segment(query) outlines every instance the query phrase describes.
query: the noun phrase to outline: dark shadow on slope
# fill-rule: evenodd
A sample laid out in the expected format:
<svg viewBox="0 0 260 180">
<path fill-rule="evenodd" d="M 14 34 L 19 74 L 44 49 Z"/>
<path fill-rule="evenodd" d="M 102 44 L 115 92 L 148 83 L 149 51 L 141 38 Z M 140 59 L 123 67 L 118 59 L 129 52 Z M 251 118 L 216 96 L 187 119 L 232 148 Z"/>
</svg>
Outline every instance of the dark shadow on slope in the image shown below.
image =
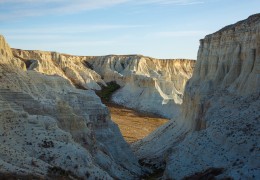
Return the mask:
<svg viewBox="0 0 260 180">
<path fill-rule="evenodd" d="M 190 176 L 183 178 L 183 180 L 215 180 L 217 179 L 216 176 L 223 174 L 224 170 L 223 168 L 210 168 L 202 172 L 198 172 Z M 222 180 L 232 180 L 232 178 L 228 177 L 224 178 L 220 179 Z"/>
<path fill-rule="evenodd" d="M 100 91 L 96 91 L 96 93 L 101 99 L 103 103 L 109 102 L 111 100 L 112 94 L 118 90 L 119 88 L 120 90 L 120 85 L 119 85 L 114 81 L 110 81 L 112 82 L 106 83 L 108 85 L 106 86 L 101 85 L 101 89 Z"/>
</svg>

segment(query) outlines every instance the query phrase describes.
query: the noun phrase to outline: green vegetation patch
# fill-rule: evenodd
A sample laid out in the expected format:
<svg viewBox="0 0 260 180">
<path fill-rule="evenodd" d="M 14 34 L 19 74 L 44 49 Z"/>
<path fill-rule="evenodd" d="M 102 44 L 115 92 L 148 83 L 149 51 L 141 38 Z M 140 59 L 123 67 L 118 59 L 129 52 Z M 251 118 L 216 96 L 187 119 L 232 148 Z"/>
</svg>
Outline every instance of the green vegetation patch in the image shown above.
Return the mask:
<svg viewBox="0 0 260 180">
<path fill-rule="evenodd" d="M 109 102 L 113 93 L 120 88 L 120 84 L 119 86 L 115 81 L 110 81 L 112 82 L 107 83 L 107 86 L 102 86 L 102 89 L 100 91 L 96 91 L 97 94 L 102 100 L 103 101 Z"/>
</svg>

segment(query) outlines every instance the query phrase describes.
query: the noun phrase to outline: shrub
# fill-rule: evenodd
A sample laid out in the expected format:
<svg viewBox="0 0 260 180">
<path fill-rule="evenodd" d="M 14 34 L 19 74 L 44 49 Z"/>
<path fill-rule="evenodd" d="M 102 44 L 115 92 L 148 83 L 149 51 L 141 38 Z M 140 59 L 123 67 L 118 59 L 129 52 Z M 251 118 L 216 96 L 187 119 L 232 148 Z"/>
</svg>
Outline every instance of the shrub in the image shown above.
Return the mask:
<svg viewBox="0 0 260 180">
<path fill-rule="evenodd" d="M 96 92 L 99 97 L 104 101 L 108 101 L 106 102 L 110 101 L 111 97 L 114 92 L 120 88 L 120 84 L 119 86 L 115 81 L 110 81 L 112 82 L 107 83 L 107 86 L 102 86 L 102 89 L 101 90 Z"/>
</svg>

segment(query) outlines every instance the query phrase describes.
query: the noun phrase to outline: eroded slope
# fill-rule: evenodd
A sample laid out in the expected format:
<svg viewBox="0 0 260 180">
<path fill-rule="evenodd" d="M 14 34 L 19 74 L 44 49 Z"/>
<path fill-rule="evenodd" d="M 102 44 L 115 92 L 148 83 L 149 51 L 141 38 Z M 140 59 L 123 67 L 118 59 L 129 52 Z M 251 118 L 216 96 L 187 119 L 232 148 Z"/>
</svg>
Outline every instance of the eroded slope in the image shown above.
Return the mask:
<svg viewBox="0 0 260 180">
<path fill-rule="evenodd" d="M 98 90 L 108 82 L 114 81 L 120 85 L 122 88 L 113 94 L 112 99 L 115 103 L 139 110 L 161 115 L 168 118 L 179 116 L 180 106 L 182 102 L 184 88 L 187 81 L 191 76 L 195 62 L 191 60 L 161 60 L 139 55 L 133 55 L 119 56 L 113 55 L 96 57 L 84 56 L 75 56 L 62 54 L 54 52 L 32 51 L 13 49 L 15 57 L 19 58 L 27 64 L 27 68 L 46 74 L 52 75 L 56 74 L 67 79 L 80 88 L 93 89 Z"/>
<path fill-rule="evenodd" d="M 0 167 L 1 165 L 0 173 L 9 174 L 7 173 L 22 175 L 32 174 L 43 178 L 50 177 L 67 176 L 64 178 L 105 179 L 134 179 L 141 175 L 141 169 L 136 158 L 123 138 L 117 126 L 110 119 L 109 111 L 92 90 L 82 90 L 76 89 L 71 81 L 65 75 L 67 70 L 62 68 L 55 68 L 58 66 L 62 66 L 62 62 L 58 65 L 53 62 L 40 62 L 36 67 L 38 71 L 26 70 L 26 64 L 29 70 L 33 65 L 28 66 L 23 59 L 14 57 L 11 50 L 1 35 L 0 38 L 0 111 Z M 84 70 L 82 77 L 89 72 Z M 89 74 L 98 76 L 93 71 Z M 97 84 L 90 81 L 93 86 Z M 80 74 L 81 71 L 76 71 Z M 87 84 L 80 84 L 83 86 Z"/>
<path fill-rule="evenodd" d="M 172 178 L 179 179 L 210 168 L 224 168 L 225 171 L 217 177 L 232 177 L 236 179 L 260 179 L 259 159 L 260 147 L 259 137 L 260 103 L 260 14 L 256 14 L 243 21 L 237 23 L 226 27 L 215 33 L 207 36 L 201 41 L 196 66 L 192 78 L 189 80 L 185 89 L 182 111 L 180 117 L 168 123 L 146 138 L 134 144 L 133 147 L 137 155 L 144 162 L 155 165 L 159 167 L 166 167 L 164 174 L 165 179 Z"/>
<path fill-rule="evenodd" d="M 179 112 L 179 108 L 182 101 L 184 88 L 187 81 L 191 76 L 195 62 L 191 60 L 162 60 L 138 55 L 124 56 L 113 56 L 89 58 L 88 61 L 96 72 L 102 76 L 105 82 L 115 81 L 123 87 L 112 95 L 112 99 L 115 103 L 139 110 L 161 115 L 168 118 L 172 118 L 178 116 Z"/>
</svg>

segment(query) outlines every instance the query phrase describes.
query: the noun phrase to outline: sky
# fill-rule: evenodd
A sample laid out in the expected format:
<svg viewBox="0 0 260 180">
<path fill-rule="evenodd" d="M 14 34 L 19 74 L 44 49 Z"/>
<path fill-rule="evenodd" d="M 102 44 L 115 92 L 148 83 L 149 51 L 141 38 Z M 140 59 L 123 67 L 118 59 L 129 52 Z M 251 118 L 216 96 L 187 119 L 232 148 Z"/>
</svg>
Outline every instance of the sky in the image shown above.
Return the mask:
<svg viewBox="0 0 260 180">
<path fill-rule="evenodd" d="M 14 48 L 53 51 L 76 55 L 84 55 L 95 56 L 113 54 L 141 54 L 147 56 L 164 59 L 174 59 L 179 58 L 196 59 L 199 45 L 199 40 L 225 26 L 244 19 L 253 14 L 260 13 L 260 0 L 0 0 L 0 34 L 3 34 L 10 46 Z"/>
</svg>

